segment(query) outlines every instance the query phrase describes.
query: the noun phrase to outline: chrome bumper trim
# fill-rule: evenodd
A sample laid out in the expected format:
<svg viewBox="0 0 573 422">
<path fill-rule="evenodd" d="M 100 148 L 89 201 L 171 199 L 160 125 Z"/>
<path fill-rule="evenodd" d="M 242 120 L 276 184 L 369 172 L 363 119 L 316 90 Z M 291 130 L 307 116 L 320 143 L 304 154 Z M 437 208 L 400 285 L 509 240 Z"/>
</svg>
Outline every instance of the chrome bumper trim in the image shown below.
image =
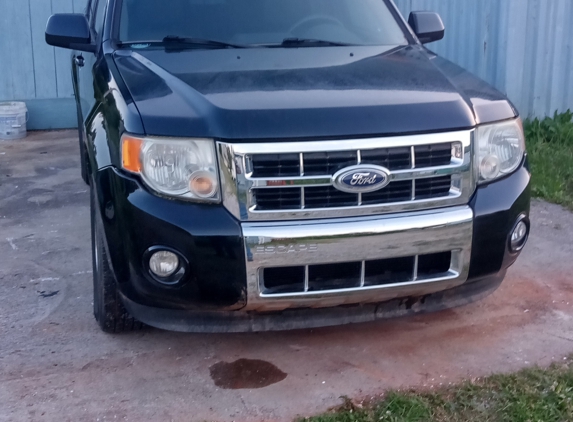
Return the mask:
<svg viewBox="0 0 573 422">
<path fill-rule="evenodd" d="M 257 223 L 243 223 L 242 227 L 245 240 L 245 251 L 247 263 L 247 310 L 264 311 L 274 311 L 292 308 L 311 307 L 315 308 L 335 306 L 346 304 L 379 302 L 401 297 L 420 296 L 451 288 L 463 284 L 468 278 L 473 226 L 473 211 L 466 206 L 435 211 L 417 212 L 399 215 L 289 222 Z M 275 267 L 302 266 L 343 262 L 354 262 L 430 254 L 452 250 L 451 266 L 448 273 L 437 278 L 425 278 L 396 284 L 324 291 L 266 295 L 263 291 L 260 274 L 263 268 Z"/>
</svg>

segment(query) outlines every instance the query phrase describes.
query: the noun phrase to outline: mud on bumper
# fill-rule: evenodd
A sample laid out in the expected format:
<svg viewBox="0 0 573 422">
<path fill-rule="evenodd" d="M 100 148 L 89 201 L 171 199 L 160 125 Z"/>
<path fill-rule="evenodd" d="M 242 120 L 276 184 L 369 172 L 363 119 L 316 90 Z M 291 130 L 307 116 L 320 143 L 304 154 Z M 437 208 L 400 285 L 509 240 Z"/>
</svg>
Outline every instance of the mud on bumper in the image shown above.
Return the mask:
<svg viewBox="0 0 573 422">
<path fill-rule="evenodd" d="M 439 311 L 465 305 L 484 298 L 496 290 L 502 282 L 506 271 L 486 278 L 465 283 L 457 287 L 419 297 L 411 297 L 391 300 L 380 304 L 365 304 L 316 309 L 306 308 L 264 313 L 256 312 L 213 312 L 164 309 L 144 306 L 122 297 L 124 303 L 129 312 L 138 319 L 155 327 L 171 331 L 204 333 L 219 333 L 276 331 L 314 328 L 356 323 L 372 322 L 378 320 Z"/>
</svg>

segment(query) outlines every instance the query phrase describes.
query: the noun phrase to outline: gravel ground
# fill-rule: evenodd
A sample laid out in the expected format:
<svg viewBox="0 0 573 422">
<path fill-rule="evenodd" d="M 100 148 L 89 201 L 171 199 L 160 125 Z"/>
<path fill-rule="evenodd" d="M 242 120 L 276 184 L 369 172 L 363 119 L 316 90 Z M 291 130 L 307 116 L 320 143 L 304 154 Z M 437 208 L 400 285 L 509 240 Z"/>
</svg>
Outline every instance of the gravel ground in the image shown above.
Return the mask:
<svg viewBox="0 0 573 422">
<path fill-rule="evenodd" d="M 511 269 L 501 289 L 484 300 L 461 308 L 428 315 L 341 327 L 287 332 L 251 334 L 181 334 L 152 329 L 113 337 L 100 332 L 92 316 L 91 268 L 88 189 L 79 178 L 76 131 L 34 132 L 25 140 L 0 142 L 0 394 L 0 421 L 150 420 L 288 421 L 299 415 L 313 415 L 341 402 L 341 396 L 370 398 L 390 388 L 442 385 L 465 378 L 515 370 L 526 366 L 560 360 L 573 351 L 573 214 L 558 206 L 535 200 L 532 209 L 532 231 L 530 242 L 517 264 Z"/>
</svg>

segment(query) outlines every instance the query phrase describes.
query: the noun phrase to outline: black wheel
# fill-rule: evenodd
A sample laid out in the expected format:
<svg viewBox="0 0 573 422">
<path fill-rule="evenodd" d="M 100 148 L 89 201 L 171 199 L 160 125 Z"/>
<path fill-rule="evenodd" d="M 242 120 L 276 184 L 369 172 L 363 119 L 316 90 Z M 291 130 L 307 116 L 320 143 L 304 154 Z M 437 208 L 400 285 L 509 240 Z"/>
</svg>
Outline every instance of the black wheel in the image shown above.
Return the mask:
<svg viewBox="0 0 573 422">
<path fill-rule="evenodd" d="M 92 247 L 93 279 L 94 298 L 93 301 L 95 318 L 102 330 L 108 333 L 117 333 L 137 330 L 142 328 L 143 324 L 131 317 L 123 305 L 120 298 L 114 274 L 110 267 L 107 254 L 103 242 L 102 223 L 101 218 L 96 211 L 95 189 L 91 188 L 91 215 Z"/>
</svg>

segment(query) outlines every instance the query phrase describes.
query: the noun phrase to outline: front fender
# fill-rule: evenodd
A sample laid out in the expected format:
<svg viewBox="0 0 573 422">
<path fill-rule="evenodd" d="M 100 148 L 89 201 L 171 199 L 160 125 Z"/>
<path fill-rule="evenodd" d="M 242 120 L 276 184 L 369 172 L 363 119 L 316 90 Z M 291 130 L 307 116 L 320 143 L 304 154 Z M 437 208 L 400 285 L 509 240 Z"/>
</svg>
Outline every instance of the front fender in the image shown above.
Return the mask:
<svg viewBox="0 0 573 422">
<path fill-rule="evenodd" d="M 94 177 L 98 171 L 110 166 L 121 168 L 120 143 L 121 136 L 125 132 L 140 134 L 145 133 L 139 113 L 115 67 L 113 60 L 109 55 L 95 65 L 94 70 L 94 91 L 96 98 L 96 102 L 85 123 L 88 153 L 90 166 L 91 176 Z"/>
</svg>

